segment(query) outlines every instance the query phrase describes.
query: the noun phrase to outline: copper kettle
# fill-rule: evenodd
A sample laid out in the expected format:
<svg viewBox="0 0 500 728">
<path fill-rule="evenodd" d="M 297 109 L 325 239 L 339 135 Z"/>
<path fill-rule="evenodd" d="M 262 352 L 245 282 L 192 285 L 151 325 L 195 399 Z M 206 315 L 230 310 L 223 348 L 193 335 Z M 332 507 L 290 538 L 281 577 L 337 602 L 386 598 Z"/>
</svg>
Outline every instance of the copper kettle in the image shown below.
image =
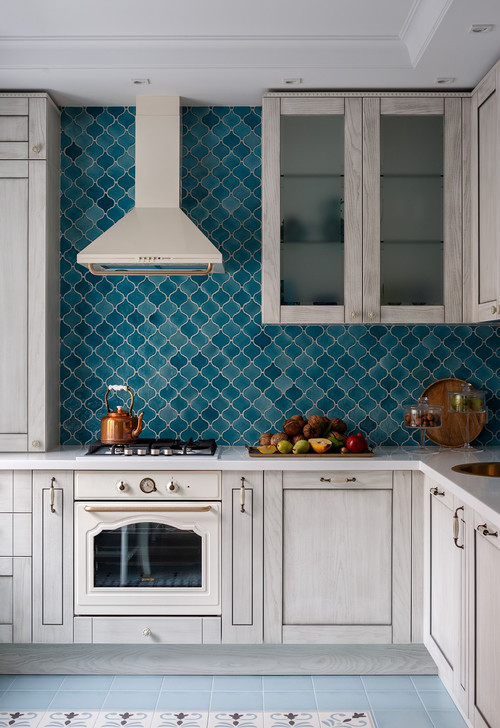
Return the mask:
<svg viewBox="0 0 500 728">
<path fill-rule="evenodd" d="M 128 385 L 108 385 L 104 399 L 107 409 L 107 413 L 101 420 L 101 440 L 102 444 L 127 444 L 135 441 L 142 430 L 142 424 L 143 412 L 137 417 L 133 415 L 134 394 Z M 110 411 L 108 400 L 108 395 L 110 390 L 117 391 L 125 391 L 129 392 L 131 398 L 128 412 L 123 410 L 123 406 L 118 406 L 115 411 Z"/>
</svg>

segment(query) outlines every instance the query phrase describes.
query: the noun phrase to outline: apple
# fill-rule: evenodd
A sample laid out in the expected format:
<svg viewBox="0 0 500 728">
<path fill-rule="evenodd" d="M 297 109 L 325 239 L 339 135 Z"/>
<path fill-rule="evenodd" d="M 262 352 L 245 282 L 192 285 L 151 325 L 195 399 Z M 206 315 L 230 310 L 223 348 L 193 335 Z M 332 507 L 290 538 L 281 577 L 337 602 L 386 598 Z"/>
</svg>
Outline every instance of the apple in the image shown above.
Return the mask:
<svg viewBox="0 0 500 728">
<path fill-rule="evenodd" d="M 479 397 L 469 397 L 467 401 L 468 407 L 468 409 L 474 411 L 478 412 L 482 410 L 483 408 L 483 403 L 481 398 Z"/>
<path fill-rule="evenodd" d="M 355 453 L 360 453 L 365 451 L 368 447 L 366 440 L 361 433 L 357 433 L 357 434 L 349 436 L 346 442 L 346 446 L 349 451 Z"/>
</svg>

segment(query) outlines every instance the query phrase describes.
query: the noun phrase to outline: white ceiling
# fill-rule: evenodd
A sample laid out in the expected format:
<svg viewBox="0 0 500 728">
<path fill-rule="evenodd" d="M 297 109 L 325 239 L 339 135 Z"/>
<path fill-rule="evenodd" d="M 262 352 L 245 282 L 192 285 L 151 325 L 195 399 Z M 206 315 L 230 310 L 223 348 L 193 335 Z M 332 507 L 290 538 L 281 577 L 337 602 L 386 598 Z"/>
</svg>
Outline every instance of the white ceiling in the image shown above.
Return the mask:
<svg viewBox="0 0 500 728">
<path fill-rule="evenodd" d="M 4 4 L 0 32 L 0 88 L 4 90 L 49 90 L 60 105 L 110 105 L 133 104 L 137 93 L 180 95 L 185 103 L 225 105 L 259 104 L 263 92 L 270 89 L 363 89 L 378 88 L 470 90 L 500 56 L 500 0 L 281 0 L 85 0 L 79 3 L 63 0 L 19 0 Z M 471 24 L 494 24 L 493 31 L 480 35 L 469 33 Z M 456 77 L 454 85 L 438 86 L 436 77 Z M 284 78 L 302 78 L 301 86 L 285 86 Z M 149 86 L 135 86 L 131 79 L 151 79 Z"/>
</svg>

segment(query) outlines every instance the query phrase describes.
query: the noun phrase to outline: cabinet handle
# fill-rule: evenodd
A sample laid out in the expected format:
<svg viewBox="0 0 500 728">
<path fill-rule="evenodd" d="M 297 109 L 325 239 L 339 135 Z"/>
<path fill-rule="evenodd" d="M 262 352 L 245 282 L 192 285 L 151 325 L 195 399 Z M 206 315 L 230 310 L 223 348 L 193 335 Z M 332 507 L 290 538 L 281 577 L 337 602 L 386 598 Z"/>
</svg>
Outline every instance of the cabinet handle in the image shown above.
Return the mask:
<svg viewBox="0 0 500 728">
<path fill-rule="evenodd" d="M 55 506 L 54 508 L 55 496 L 55 489 L 54 487 L 55 477 L 51 477 L 50 494 L 50 509 L 51 513 L 56 513 Z"/>
<path fill-rule="evenodd" d="M 337 483 L 341 483 L 356 482 L 356 478 L 355 477 L 347 478 L 341 479 L 343 478 L 328 478 L 320 477 L 320 482 Z"/>
<path fill-rule="evenodd" d="M 458 545 L 459 531 L 459 520 L 458 511 L 465 510 L 463 506 L 456 508 L 454 513 L 453 520 L 453 539 L 455 544 L 457 548 L 464 549 L 464 544 Z"/>
<path fill-rule="evenodd" d="M 494 531 L 490 531 L 487 527 L 487 523 L 480 525 L 477 526 L 477 529 L 482 535 L 487 536 L 491 536 L 498 537 L 498 531 L 492 532 Z"/>
<path fill-rule="evenodd" d="M 240 497 L 240 501 L 241 511 L 243 514 L 245 511 L 245 477 L 241 477 Z"/>
<path fill-rule="evenodd" d="M 143 636 L 147 637 L 150 636 L 151 636 L 151 630 L 149 627 L 145 627 L 142 631 Z"/>
<path fill-rule="evenodd" d="M 443 491 L 438 491 L 440 490 L 436 487 L 434 487 L 430 489 L 430 493 L 433 495 L 438 496 L 445 496 L 445 492 Z"/>
<path fill-rule="evenodd" d="M 491 314 L 495 314 L 500 312 L 500 307 L 494 306 L 492 306 L 491 309 Z"/>
</svg>

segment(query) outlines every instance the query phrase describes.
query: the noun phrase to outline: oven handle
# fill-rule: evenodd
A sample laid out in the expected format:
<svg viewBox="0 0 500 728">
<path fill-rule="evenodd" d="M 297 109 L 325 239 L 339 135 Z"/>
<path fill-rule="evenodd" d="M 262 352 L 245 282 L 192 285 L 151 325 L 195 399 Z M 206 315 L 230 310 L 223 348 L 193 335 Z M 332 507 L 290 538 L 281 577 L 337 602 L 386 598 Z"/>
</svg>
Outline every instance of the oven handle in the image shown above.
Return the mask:
<svg viewBox="0 0 500 728">
<path fill-rule="evenodd" d="M 193 506 L 186 507 L 164 506 L 160 507 L 142 506 L 84 506 L 84 510 L 87 512 L 149 512 L 153 513 L 158 512 L 206 512 L 210 511 L 212 507 L 209 505 L 207 506 Z"/>
</svg>

